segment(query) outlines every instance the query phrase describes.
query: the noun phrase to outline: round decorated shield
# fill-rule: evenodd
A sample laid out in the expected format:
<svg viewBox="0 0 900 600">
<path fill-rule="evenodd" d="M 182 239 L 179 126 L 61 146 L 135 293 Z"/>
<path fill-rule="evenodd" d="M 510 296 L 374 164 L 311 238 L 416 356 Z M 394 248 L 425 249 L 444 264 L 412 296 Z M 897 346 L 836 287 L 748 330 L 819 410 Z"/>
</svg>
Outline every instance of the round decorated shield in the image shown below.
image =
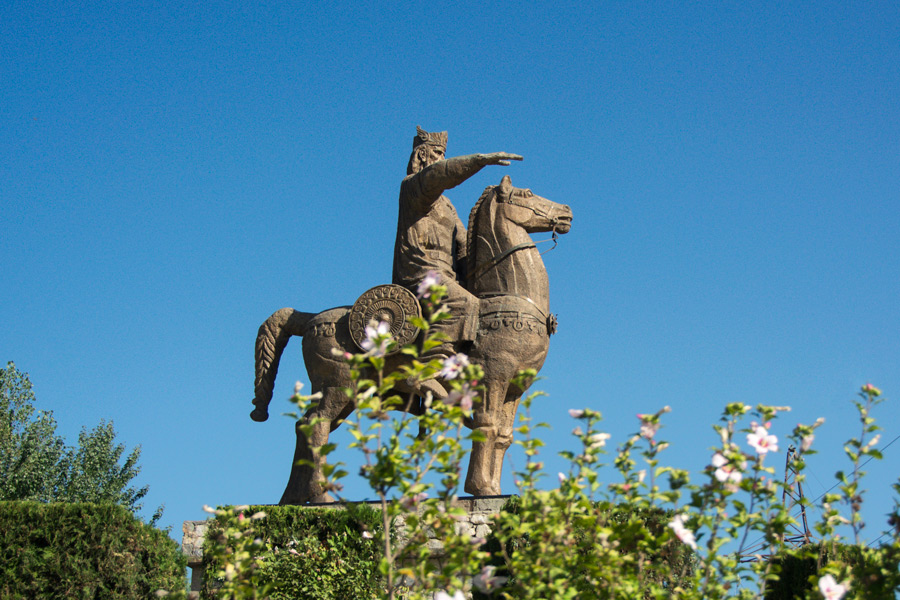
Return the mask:
<svg viewBox="0 0 900 600">
<path fill-rule="evenodd" d="M 396 353 L 404 345 L 412 342 L 418 334 L 419 329 L 408 322 L 410 316 L 421 317 L 421 309 L 417 298 L 407 288 L 394 284 L 387 284 L 373 287 L 360 296 L 352 307 L 349 316 L 349 327 L 351 338 L 362 349 L 362 343 L 366 338 L 365 328 L 372 323 L 384 322 L 388 324 L 392 338 L 397 342 Z"/>
</svg>

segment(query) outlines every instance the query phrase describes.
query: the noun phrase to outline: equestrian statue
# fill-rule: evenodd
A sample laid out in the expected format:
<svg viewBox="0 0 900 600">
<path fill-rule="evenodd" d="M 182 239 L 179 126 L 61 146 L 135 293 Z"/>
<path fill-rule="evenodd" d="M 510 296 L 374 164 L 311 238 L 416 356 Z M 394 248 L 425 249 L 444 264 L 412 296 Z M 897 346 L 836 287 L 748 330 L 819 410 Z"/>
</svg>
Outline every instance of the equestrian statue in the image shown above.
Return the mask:
<svg viewBox="0 0 900 600">
<path fill-rule="evenodd" d="M 356 407 L 341 388 L 351 387 L 350 367 L 340 356 L 359 351 L 361 332 L 370 319 L 388 322 L 395 340 L 409 342 L 418 334 L 406 318 L 419 312 L 413 292 L 425 277 L 437 274 L 448 291 L 444 301 L 452 317 L 432 327 L 447 341 L 425 353 L 422 359 L 446 358 L 462 351 L 485 370 L 483 400 L 475 403 L 469 425 L 482 433 L 485 441 L 474 442 L 464 489 L 474 496 L 500 495 L 500 478 L 504 455 L 511 444 L 516 410 L 524 390 L 509 382 L 523 369 L 541 369 L 557 322 L 549 310 L 549 282 L 541 255 L 529 234 L 539 232 L 568 233 L 573 215 L 569 207 L 538 196 L 527 189 L 513 187 L 509 176 L 504 176 L 499 185 L 487 187 L 471 211 L 467 230 L 443 192 L 460 184 L 487 165 L 506 165 L 523 157 L 508 153 L 476 154 L 445 159 L 447 132 L 429 133 L 418 127 L 406 175 L 401 185 L 392 284 L 374 288 L 363 294 L 353 307 L 338 307 L 315 314 L 284 308 L 274 313 L 260 327 L 256 343 L 256 370 L 253 420 L 265 422 L 281 355 L 291 336 L 301 336 L 304 360 L 313 392 L 322 396 L 296 424 L 296 448 L 290 476 L 280 504 L 299 504 L 332 500 L 322 487 L 322 458 L 311 450 L 327 443 L 329 435 Z M 417 396 L 446 397 L 448 392 L 439 380 L 431 379 L 399 391 Z M 398 368 L 408 358 L 396 352 L 386 358 L 385 372 Z M 302 433 L 301 424 L 315 423 L 310 437 Z"/>
</svg>

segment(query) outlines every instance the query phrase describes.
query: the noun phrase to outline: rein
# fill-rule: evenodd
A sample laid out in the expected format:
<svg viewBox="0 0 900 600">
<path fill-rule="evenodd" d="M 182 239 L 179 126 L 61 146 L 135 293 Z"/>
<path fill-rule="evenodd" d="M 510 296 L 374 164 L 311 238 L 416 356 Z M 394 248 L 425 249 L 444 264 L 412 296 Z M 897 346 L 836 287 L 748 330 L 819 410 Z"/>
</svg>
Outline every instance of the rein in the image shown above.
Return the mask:
<svg viewBox="0 0 900 600">
<path fill-rule="evenodd" d="M 523 249 L 536 248 L 535 242 L 527 242 L 525 243 L 519 244 L 510 248 L 477 267 L 468 277 L 469 281 L 474 281 L 484 274 L 488 270 L 496 266 L 504 259 L 515 252 Z"/>
<path fill-rule="evenodd" d="M 540 253 L 541 256 L 555 249 L 558 244 L 558 235 L 556 228 L 559 221 L 557 218 L 550 218 L 549 213 L 539 210 L 533 206 L 529 206 L 516 202 L 511 198 L 504 203 L 524 208 L 531 211 L 536 215 L 549 219 L 551 223 L 552 236 L 550 240 L 540 240 L 537 242 L 532 241 L 519 244 L 510 248 L 489 260 L 479 265 L 468 277 L 468 281 L 475 281 L 490 269 L 496 266 L 503 260 L 512 254 L 520 250 L 532 248 L 536 248 L 537 243 L 553 242 L 553 246 L 545 251 Z"/>
</svg>

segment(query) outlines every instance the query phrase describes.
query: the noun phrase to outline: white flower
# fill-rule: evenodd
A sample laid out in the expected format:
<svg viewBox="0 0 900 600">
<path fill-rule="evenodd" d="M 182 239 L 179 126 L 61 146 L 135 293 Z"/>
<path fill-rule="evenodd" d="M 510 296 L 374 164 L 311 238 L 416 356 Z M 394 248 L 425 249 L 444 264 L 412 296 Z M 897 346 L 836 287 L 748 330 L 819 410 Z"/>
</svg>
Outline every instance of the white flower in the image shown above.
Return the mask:
<svg viewBox="0 0 900 600">
<path fill-rule="evenodd" d="M 584 416 L 585 411 L 581 409 L 569 409 L 568 412 L 569 416 L 573 418 L 580 418 Z"/>
<path fill-rule="evenodd" d="M 445 359 L 442 365 L 442 369 L 439 376 L 444 379 L 448 380 L 457 378 L 470 363 L 467 355 L 463 353 L 459 353 Z"/>
<path fill-rule="evenodd" d="M 588 441 L 590 442 L 587 448 L 595 449 L 604 447 L 606 443 L 611 437 L 609 433 L 597 433 L 589 436 Z"/>
<path fill-rule="evenodd" d="M 879 442 L 880 438 L 880 434 L 876 434 L 870 441 L 866 443 L 863 447 L 864 450 L 867 450 L 873 447 Z"/>
<path fill-rule="evenodd" d="M 564 483 L 566 479 L 566 475 L 564 473 L 560 472 L 558 474 L 558 479 L 560 483 L 560 484 Z"/>
<path fill-rule="evenodd" d="M 740 483 L 742 479 L 742 473 L 733 466 L 729 462 L 721 453 L 715 453 L 711 459 L 712 466 L 716 467 L 714 475 L 719 482 L 726 483 L 730 482 L 736 484 Z"/>
<path fill-rule="evenodd" d="M 828 574 L 820 578 L 818 584 L 819 589 L 825 599 L 826 600 L 840 600 L 847 591 L 847 586 L 836 582 L 832 575 Z"/>
<path fill-rule="evenodd" d="M 365 338 L 360 344 L 363 350 L 366 350 L 367 355 L 375 357 L 384 357 L 387 351 L 387 348 L 391 341 L 390 331 L 390 327 L 388 323 L 382 321 L 376 325 L 368 325 L 365 329 Z"/>
<path fill-rule="evenodd" d="M 503 585 L 508 579 L 507 577 L 497 576 L 493 575 L 497 567 L 490 565 L 484 567 L 480 573 L 473 578 L 473 584 L 479 591 L 485 594 L 489 594 L 495 589 Z"/>
<path fill-rule="evenodd" d="M 373 533 L 372 533 L 369 531 L 363 531 L 362 533 L 362 537 L 365 539 L 373 539 L 374 537 Z"/>
<path fill-rule="evenodd" d="M 299 395 L 303 387 L 303 383 L 298 380 L 295 383 L 294 389 L 294 393 L 295 395 Z"/>
<path fill-rule="evenodd" d="M 763 455 L 769 452 L 778 452 L 777 437 L 769 433 L 765 427 L 757 425 L 752 433 L 747 435 L 747 443 L 754 448 L 758 454 Z"/>
<path fill-rule="evenodd" d="M 441 279 L 440 274 L 435 271 L 429 271 L 424 278 L 419 284 L 417 288 L 417 294 L 419 298 L 429 298 L 431 294 L 431 287 L 441 285 Z"/>
<path fill-rule="evenodd" d="M 443 591 L 439 591 L 434 595 L 434 600 L 466 600 L 466 599 L 462 591 L 457 590 L 452 597 L 447 592 Z"/>
<path fill-rule="evenodd" d="M 672 529 L 681 542 L 689 546 L 694 550 L 697 550 L 697 546 L 694 533 L 684 527 L 685 515 L 676 515 L 671 523 L 667 526 Z"/>
</svg>

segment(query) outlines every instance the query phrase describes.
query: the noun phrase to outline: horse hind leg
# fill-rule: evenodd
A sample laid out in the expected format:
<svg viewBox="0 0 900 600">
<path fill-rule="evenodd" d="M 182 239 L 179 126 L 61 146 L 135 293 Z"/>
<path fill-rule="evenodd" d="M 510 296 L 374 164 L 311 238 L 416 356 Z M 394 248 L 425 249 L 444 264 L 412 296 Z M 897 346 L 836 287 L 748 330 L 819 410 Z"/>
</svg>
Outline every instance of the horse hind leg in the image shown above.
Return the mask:
<svg viewBox="0 0 900 600">
<path fill-rule="evenodd" d="M 310 502 L 329 502 L 334 500 L 321 485 L 324 481 L 323 466 L 326 459 L 314 451 L 328 442 L 329 434 L 337 425 L 338 421 L 350 412 L 347 406 L 349 400 L 340 388 L 332 387 L 324 390 L 323 395 L 318 404 L 310 408 L 295 426 L 296 442 L 290 477 L 279 504 L 304 504 Z M 312 425 L 312 430 L 308 438 L 301 429 L 307 425 Z"/>
</svg>

